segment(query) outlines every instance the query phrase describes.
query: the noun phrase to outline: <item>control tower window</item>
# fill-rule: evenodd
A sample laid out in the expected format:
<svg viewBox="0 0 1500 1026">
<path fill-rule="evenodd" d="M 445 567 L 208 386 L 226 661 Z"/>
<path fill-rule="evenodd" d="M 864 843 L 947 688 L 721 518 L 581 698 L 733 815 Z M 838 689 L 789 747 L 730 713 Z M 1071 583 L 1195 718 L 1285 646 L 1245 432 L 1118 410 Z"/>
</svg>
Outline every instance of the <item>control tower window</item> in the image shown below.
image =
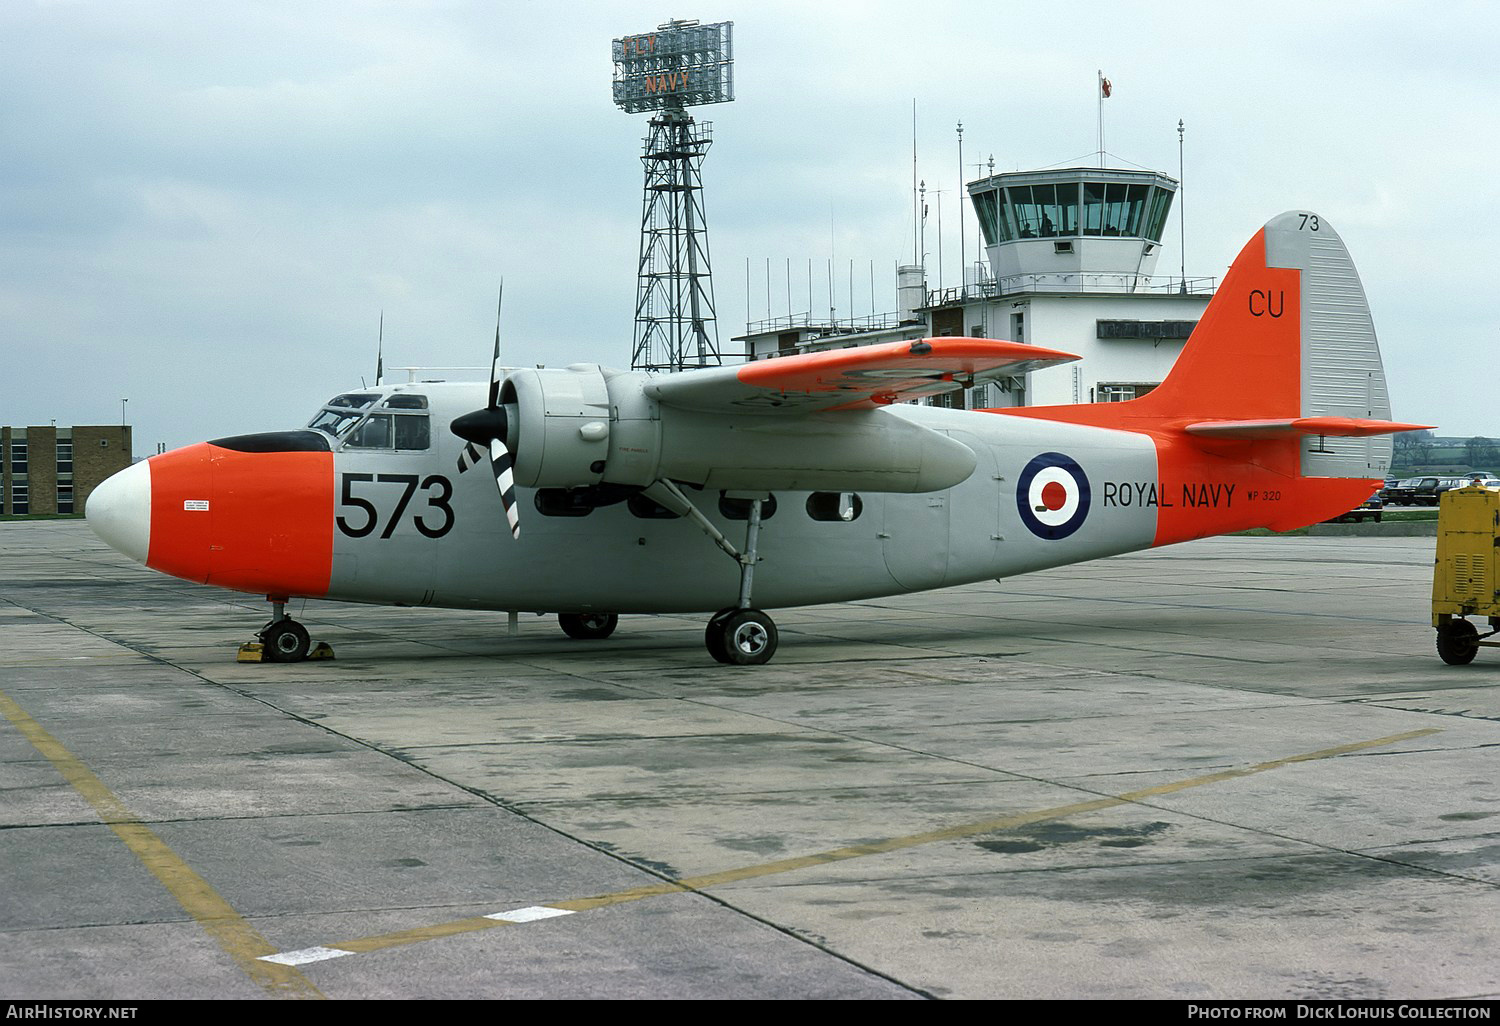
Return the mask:
<svg viewBox="0 0 1500 1026">
<path fill-rule="evenodd" d="M 1011 241 L 1013 237 L 1006 212 L 999 206 L 998 199 L 1002 194 L 998 189 L 973 194 L 974 205 L 987 245 Z"/>
<path fill-rule="evenodd" d="M 1143 233 L 1145 237 L 1155 242 L 1160 242 L 1173 195 L 1171 191 L 1158 187 L 1153 189 L 1149 207 L 1149 213 Z"/>
<path fill-rule="evenodd" d="M 1105 198 L 1103 216 L 1104 223 L 1102 235 L 1107 236 L 1116 236 L 1125 234 L 1122 229 L 1125 218 L 1125 199 L 1126 187 L 1119 183 L 1108 183 L 1105 187 Z"/>
<path fill-rule="evenodd" d="M 1097 236 L 1104 233 L 1104 211 L 1105 187 L 1104 183 L 1084 182 L 1083 187 L 1083 234 Z"/>
<path fill-rule="evenodd" d="M 1070 223 L 1076 227 L 1076 186 L 1072 203 L 1066 204 L 1059 201 L 1067 196 L 1068 187 L 1047 184 L 1031 186 L 1032 198 L 1040 237 L 1049 238 L 1076 233 L 1076 228 L 1070 228 Z"/>
<path fill-rule="evenodd" d="M 1031 217 L 1037 227 L 1039 237 L 1069 237 L 1078 235 L 1078 184 L 1071 183 L 1034 185 L 1030 187 Z"/>
</svg>

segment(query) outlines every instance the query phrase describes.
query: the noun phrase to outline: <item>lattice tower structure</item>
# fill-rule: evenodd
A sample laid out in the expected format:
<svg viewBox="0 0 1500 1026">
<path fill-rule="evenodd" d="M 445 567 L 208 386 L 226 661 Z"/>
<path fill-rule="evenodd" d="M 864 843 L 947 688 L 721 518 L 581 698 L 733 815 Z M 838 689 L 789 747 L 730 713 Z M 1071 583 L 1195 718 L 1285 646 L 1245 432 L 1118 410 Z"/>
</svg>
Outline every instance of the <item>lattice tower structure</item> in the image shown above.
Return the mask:
<svg viewBox="0 0 1500 1026">
<path fill-rule="evenodd" d="M 711 143 L 711 123 L 698 123 L 682 110 L 667 109 L 652 118 L 643 156 L 645 177 L 632 369 L 675 371 L 721 364 L 700 167 Z"/>
</svg>

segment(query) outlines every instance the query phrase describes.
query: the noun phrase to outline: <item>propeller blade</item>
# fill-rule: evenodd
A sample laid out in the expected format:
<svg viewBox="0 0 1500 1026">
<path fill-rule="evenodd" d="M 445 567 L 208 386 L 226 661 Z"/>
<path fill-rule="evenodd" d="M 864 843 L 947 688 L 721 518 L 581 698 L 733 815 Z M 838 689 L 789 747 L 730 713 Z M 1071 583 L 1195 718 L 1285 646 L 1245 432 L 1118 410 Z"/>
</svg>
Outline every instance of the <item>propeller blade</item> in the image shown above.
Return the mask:
<svg viewBox="0 0 1500 1026">
<path fill-rule="evenodd" d="M 512 459 L 505 445 L 498 437 L 490 442 L 491 464 L 501 499 L 513 538 L 519 539 L 519 517 L 515 497 L 515 490 Z"/>
<path fill-rule="evenodd" d="M 468 442 L 464 447 L 457 461 L 457 469 L 460 474 L 464 473 L 472 466 L 478 463 L 482 456 L 482 451 L 472 442 Z"/>
<path fill-rule="evenodd" d="M 509 416 L 500 402 L 501 378 L 500 355 L 500 317 L 503 304 L 503 282 L 502 278 L 497 303 L 497 320 L 490 378 L 489 399 L 486 407 L 458 417 L 450 425 L 450 431 L 467 442 L 457 458 L 457 469 L 460 474 L 477 465 L 484 455 L 481 445 L 489 448 L 491 467 L 513 539 L 519 539 L 519 516 L 516 502 L 513 460 L 504 442 L 509 426 Z"/>
<path fill-rule="evenodd" d="M 497 319 L 492 360 L 490 394 L 489 407 L 494 408 L 499 405 L 499 396 L 500 384 L 499 380 L 500 358 L 500 331 L 501 311 L 503 307 L 503 292 L 504 284 L 502 276 L 500 283 L 497 301 Z"/>
</svg>

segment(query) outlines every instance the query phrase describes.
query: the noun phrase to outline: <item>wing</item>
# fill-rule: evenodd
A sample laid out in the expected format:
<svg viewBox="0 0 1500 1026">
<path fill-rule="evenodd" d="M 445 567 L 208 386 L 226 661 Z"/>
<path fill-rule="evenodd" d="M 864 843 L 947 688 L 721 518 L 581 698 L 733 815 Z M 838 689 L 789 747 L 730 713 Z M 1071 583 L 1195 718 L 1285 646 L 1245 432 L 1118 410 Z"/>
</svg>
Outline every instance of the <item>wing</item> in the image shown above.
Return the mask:
<svg viewBox="0 0 1500 1026">
<path fill-rule="evenodd" d="M 1072 354 L 1012 342 L 949 336 L 795 355 L 657 377 L 645 387 L 647 395 L 665 404 L 694 411 L 775 414 L 803 414 L 829 410 L 866 409 L 950 391 L 1080 359 Z"/>
</svg>

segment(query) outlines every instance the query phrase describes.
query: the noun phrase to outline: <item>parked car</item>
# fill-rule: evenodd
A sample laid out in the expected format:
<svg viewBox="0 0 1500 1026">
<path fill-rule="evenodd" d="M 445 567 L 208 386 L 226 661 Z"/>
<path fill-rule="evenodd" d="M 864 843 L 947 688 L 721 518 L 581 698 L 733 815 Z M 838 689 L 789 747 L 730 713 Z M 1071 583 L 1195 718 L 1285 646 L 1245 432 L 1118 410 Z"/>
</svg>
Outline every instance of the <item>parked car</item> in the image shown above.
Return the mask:
<svg viewBox="0 0 1500 1026">
<path fill-rule="evenodd" d="M 1416 478 L 1406 478 L 1398 480 L 1389 477 L 1380 493 L 1385 503 L 1389 505 L 1406 505 L 1411 503 L 1413 490 L 1420 479 Z"/>
<path fill-rule="evenodd" d="M 1372 519 L 1381 522 L 1384 504 L 1381 491 L 1377 491 L 1358 507 L 1324 522 L 1331 523 L 1360 522 L 1366 519 Z"/>
<path fill-rule="evenodd" d="M 1420 505 L 1437 506 L 1442 493 L 1454 488 L 1464 487 L 1472 483 L 1468 477 L 1423 477 L 1413 490 L 1411 504 Z"/>
</svg>

